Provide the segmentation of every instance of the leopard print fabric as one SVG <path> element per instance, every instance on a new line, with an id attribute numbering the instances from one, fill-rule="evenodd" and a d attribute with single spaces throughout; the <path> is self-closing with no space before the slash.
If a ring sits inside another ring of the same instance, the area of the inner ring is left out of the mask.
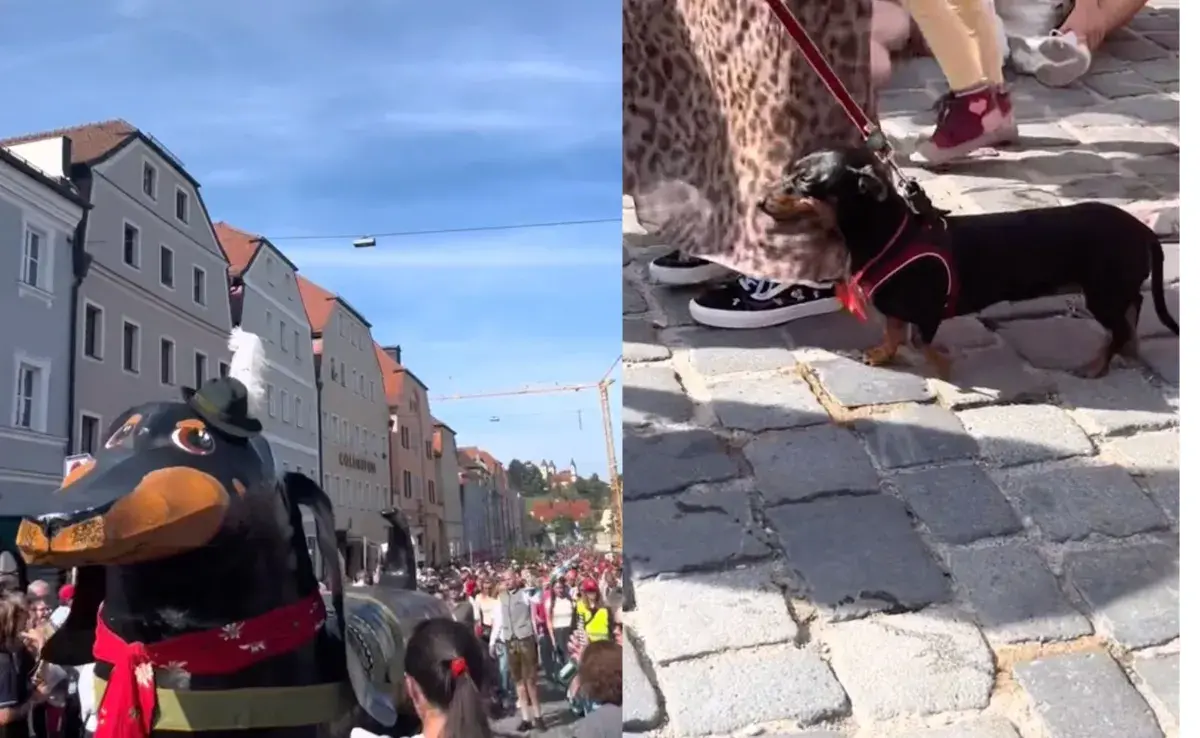
<path id="1" fill-rule="evenodd" d="M 860 141 L 859 134 L 763 0 L 623 0 L 624 112 L 624 192 L 632 196 L 640 222 L 660 240 L 747 275 L 787 282 L 834 279 L 845 275 L 849 258 L 838 234 L 812 221 L 776 222 L 758 210 L 757 202 L 784 174 L 789 164 L 815 149 Z M 871 0 L 790 0 L 791 8 L 855 99 L 873 116 L 870 85 Z"/>

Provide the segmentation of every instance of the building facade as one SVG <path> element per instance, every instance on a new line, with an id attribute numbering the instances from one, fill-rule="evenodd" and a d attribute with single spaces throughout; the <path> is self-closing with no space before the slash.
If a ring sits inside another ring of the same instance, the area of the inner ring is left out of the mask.
<path id="1" fill-rule="evenodd" d="M 132 406 L 150 401 L 179 399 L 182 387 L 194 387 L 228 367 L 228 342 L 231 326 L 225 275 L 228 266 L 199 193 L 199 184 L 161 144 L 125 121 L 112 121 L 0 141 L 17 155 L 31 154 L 48 139 L 65 137 L 71 141 L 71 178 L 91 206 L 75 244 L 76 257 L 88 263 L 77 303 L 72 450 L 77 452 L 97 448 L 113 420 Z"/>
<path id="2" fill-rule="evenodd" d="M 382 370 L 390 416 L 389 444 L 390 448 L 391 480 L 394 502 L 408 521 L 419 561 L 428 566 L 436 566 L 448 561 L 444 520 L 443 491 L 439 482 L 434 456 L 434 425 L 428 402 L 428 389 L 403 363 L 399 346 L 375 347 Z"/>
<path id="3" fill-rule="evenodd" d="M 332 499 L 348 575 L 373 570 L 381 555 L 381 545 L 387 542 L 387 526 L 380 513 L 391 506 L 390 477 L 388 454 L 388 414 L 380 366 L 370 332 L 370 324 L 343 299 L 297 274 L 296 280 L 311 332 L 320 416 L 322 485 Z"/>
<path id="4" fill-rule="evenodd" d="M 487 451 L 473 447 L 465 447 L 459 451 L 460 465 L 474 484 L 483 489 L 484 513 L 484 526 L 487 555 L 495 557 L 508 555 L 521 541 L 521 514 L 518 509 L 521 503 L 515 492 L 509 488 L 505 466 Z"/>
<path id="5" fill-rule="evenodd" d="M 229 281 L 231 317 L 233 324 L 261 338 L 266 358 L 267 406 L 260 414 L 265 436 L 271 445 L 278 473 L 301 472 L 320 482 L 320 439 L 318 433 L 318 403 L 310 326 L 297 283 L 296 267 L 273 244 L 257 235 L 240 230 L 222 222 L 214 225 L 218 240 L 229 262 Z"/>
<path id="6" fill-rule="evenodd" d="M 467 554 L 463 512 L 463 491 L 459 476 L 458 451 L 455 431 L 434 417 L 434 450 L 435 470 L 443 503 L 443 519 L 445 530 L 446 554 L 452 560 L 464 559 Z"/>
<path id="7" fill-rule="evenodd" d="M 48 494 L 62 482 L 64 457 L 69 451 L 72 329 L 72 307 L 75 289 L 72 242 L 85 210 L 84 200 L 64 177 L 69 160 L 69 142 L 62 137 L 45 142 L 40 152 L 26 152 L 28 159 L 0 149 L 0 243 L 11 244 L 5 251 L 8 266 L 2 273 L 16 278 L 0 280 L 0 384 L 4 391 L 0 396 L 0 487 L 11 504 L 27 496 Z"/>
<path id="8" fill-rule="evenodd" d="M 463 510 L 464 558 L 470 561 L 491 557 L 494 544 L 490 520 L 492 487 L 491 474 L 485 466 L 469 455 L 459 450 L 459 494 Z"/>

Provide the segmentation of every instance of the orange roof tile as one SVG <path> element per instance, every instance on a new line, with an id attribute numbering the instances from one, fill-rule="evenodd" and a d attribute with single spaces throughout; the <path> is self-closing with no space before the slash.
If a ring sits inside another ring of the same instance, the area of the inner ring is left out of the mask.
<path id="1" fill-rule="evenodd" d="M 235 276 L 241 275 L 245 270 L 257 252 L 262 242 L 262 237 L 239 229 L 221 221 L 213 224 L 218 241 L 230 264 L 230 273 Z"/>
<path id="2" fill-rule="evenodd" d="M 336 295 L 317 285 L 301 275 L 297 275 L 297 284 L 308 320 L 314 333 L 319 333 L 323 332 L 332 312 Z"/>
<path id="3" fill-rule="evenodd" d="M 404 370 L 379 344 L 375 343 L 375 348 L 383 377 L 385 396 L 390 405 L 398 405 L 403 394 Z"/>
<path id="4" fill-rule="evenodd" d="M 61 136 L 69 138 L 72 145 L 72 164 L 87 164 L 102 158 L 134 136 L 138 135 L 138 129 L 123 119 L 113 119 L 19 136 L 0 141 L 0 146 L 9 146 Z"/>

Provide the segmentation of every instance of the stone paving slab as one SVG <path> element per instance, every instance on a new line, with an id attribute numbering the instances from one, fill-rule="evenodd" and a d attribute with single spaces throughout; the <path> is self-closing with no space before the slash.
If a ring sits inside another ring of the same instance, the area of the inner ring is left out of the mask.
<path id="1" fill-rule="evenodd" d="M 1109 376 L 1093 380 L 1072 375 L 1093 357 L 1105 338 L 1078 294 L 1001 304 L 945 322 L 935 339 L 953 358 L 949 381 L 930 379 L 922 361 L 875 369 L 861 364 L 863 351 L 881 342 L 883 326 L 838 312 L 755 331 L 717 331 L 695 325 L 686 303 L 704 288 L 671 289 L 649 283 L 646 262 L 671 248 L 645 232 L 625 205 L 625 541 L 640 605 L 626 616 L 647 658 L 626 662 L 634 682 L 626 702 L 642 717 L 626 727 L 660 736 L 727 734 L 910 738 L 1095 738 L 1179 735 L 1179 339 L 1165 330 L 1147 298 L 1139 324 L 1140 358 L 1118 358 Z M 1023 141 L 932 173 L 905 166 L 939 205 L 958 214 L 1103 200 L 1125 207 L 1169 239 L 1164 248 L 1168 305 L 1179 315 L 1180 250 L 1178 1 L 1152 0 L 1148 8 L 1094 56 L 1092 72 L 1076 85 L 1050 91 L 1028 77 L 1011 79 Z M 931 106 L 946 87 L 934 61 L 919 59 L 898 64 L 892 89 L 880 96 L 882 122 L 902 154 L 934 116 Z M 993 663 L 1003 666 L 998 693 L 990 693 Z"/>

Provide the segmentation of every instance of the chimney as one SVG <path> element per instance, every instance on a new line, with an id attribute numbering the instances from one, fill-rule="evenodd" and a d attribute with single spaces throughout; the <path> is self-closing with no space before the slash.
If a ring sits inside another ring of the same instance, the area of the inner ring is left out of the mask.
<path id="1" fill-rule="evenodd" d="M 381 347 L 382 351 L 388 355 L 398 364 L 402 365 L 402 353 L 400 345 L 393 345 L 391 346 L 387 346 Z"/>

